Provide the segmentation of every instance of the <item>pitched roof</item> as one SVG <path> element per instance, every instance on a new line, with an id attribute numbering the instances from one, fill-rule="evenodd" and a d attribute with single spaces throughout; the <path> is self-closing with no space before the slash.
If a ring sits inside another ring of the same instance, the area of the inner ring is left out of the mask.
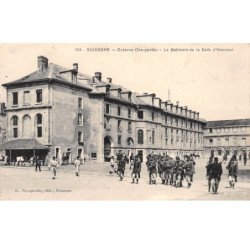
<path id="1" fill-rule="evenodd" d="M 41 149 L 47 149 L 47 147 L 36 140 L 34 139 L 18 139 L 10 141 L 9 141 L 1 145 L 0 146 L 1 149 L 17 149 L 15 150 L 22 149 L 26 150 Z"/>
<path id="2" fill-rule="evenodd" d="M 39 81 L 52 79 L 64 82 L 69 84 L 73 84 L 72 83 L 66 76 L 65 72 L 69 72 L 72 71 L 64 67 L 57 65 L 51 62 L 48 66 L 48 70 L 42 73 L 40 73 L 36 71 L 17 80 L 7 83 L 3 84 L 3 86 L 7 86 L 15 84 L 27 83 L 31 82 L 35 82 Z M 88 84 L 87 80 L 89 80 L 90 76 L 80 73 L 78 73 L 78 77 L 77 86 L 80 86 L 88 89 L 91 90 L 91 86 Z"/>
<path id="3" fill-rule="evenodd" d="M 236 126 L 250 126 L 250 119 L 237 119 L 233 120 L 223 120 L 211 121 L 207 121 L 206 127 L 205 128 L 223 127 Z"/>

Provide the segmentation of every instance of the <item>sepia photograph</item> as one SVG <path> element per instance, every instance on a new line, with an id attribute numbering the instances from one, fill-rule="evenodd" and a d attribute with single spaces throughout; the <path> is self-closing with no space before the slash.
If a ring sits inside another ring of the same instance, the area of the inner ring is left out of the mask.
<path id="1" fill-rule="evenodd" d="M 249 75 L 250 71 L 249 44 L 94 44 L 49 44 L 0 44 L 0 105 L 0 200 L 133 200 L 250 200 L 250 94 Z"/>

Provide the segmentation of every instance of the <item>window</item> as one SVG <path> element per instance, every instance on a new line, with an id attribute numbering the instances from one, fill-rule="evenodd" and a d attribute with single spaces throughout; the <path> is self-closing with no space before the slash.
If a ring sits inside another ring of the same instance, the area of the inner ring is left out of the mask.
<path id="1" fill-rule="evenodd" d="M 165 139 L 165 144 L 167 147 L 168 143 L 168 139 Z"/>
<path id="2" fill-rule="evenodd" d="M 168 122 L 168 118 L 169 117 L 165 116 L 165 124 L 169 123 Z"/>
<path id="3" fill-rule="evenodd" d="M 211 128 L 209 128 L 209 133 L 212 133 L 213 131 L 213 129 Z"/>
<path id="4" fill-rule="evenodd" d="M 153 129 L 152 134 L 152 144 L 156 143 L 155 142 L 155 131 Z"/>
<path id="5" fill-rule="evenodd" d="M 138 117 L 139 119 L 143 119 L 143 111 L 138 111 Z"/>
<path id="6" fill-rule="evenodd" d="M 91 158 L 94 159 L 98 158 L 97 157 L 97 153 L 93 152 L 91 154 Z"/>
<path id="7" fill-rule="evenodd" d="M 241 127 L 241 131 L 244 132 L 246 131 L 246 127 Z"/>
<path id="8" fill-rule="evenodd" d="M 83 99 L 82 98 L 78 98 L 78 109 L 83 109 Z"/>
<path id="9" fill-rule="evenodd" d="M 169 129 L 165 128 L 165 137 L 168 137 L 168 130 Z"/>
<path id="10" fill-rule="evenodd" d="M 237 138 L 233 138 L 233 145 L 237 145 Z"/>
<path id="11" fill-rule="evenodd" d="M 209 141 L 209 145 L 212 146 L 213 144 L 213 139 L 210 138 Z"/>
<path id="12" fill-rule="evenodd" d="M 121 135 L 118 135 L 118 143 L 120 146 L 121 142 Z"/>
<path id="13" fill-rule="evenodd" d="M 229 146 L 229 138 L 225 138 L 225 146 Z"/>
<path id="14" fill-rule="evenodd" d="M 37 103 L 41 103 L 42 101 L 42 89 L 38 89 L 37 91 L 36 89 L 36 101 Z"/>
<path id="15" fill-rule="evenodd" d="M 78 124 L 79 126 L 83 126 L 83 114 L 78 114 Z"/>
<path id="16" fill-rule="evenodd" d="M 118 98 L 121 98 L 121 91 L 118 91 Z"/>
<path id="17" fill-rule="evenodd" d="M 222 150 L 219 149 L 218 151 L 218 155 L 221 156 L 222 154 Z"/>
<path id="18" fill-rule="evenodd" d="M 12 93 L 13 99 L 13 105 L 18 105 L 18 92 L 14 92 Z"/>
<path id="19" fill-rule="evenodd" d="M 117 127 L 118 131 L 121 131 L 121 120 L 118 120 L 117 123 Z"/>
<path id="20" fill-rule="evenodd" d="M 105 118 L 104 124 L 104 128 L 108 130 L 112 129 L 111 128 L 110 122 L 110 118 Z"/>
<path id="21" fill-rule="evenodd" d="M 128 118 L 131 118 L 131 109 L 128 109 Z"/>
<path id="22" fill-rule="evenodd" d="M 224 130 L 227 134 L 229 132 L 229 128 L 224 128 Z"/>
<path id="23" fill-rule="evenodd" d="M 24 91 L 23 102 L 23 104 L 27 104 L 25 105 L 30 104 L 30 91 Z"/>
<path id="24" fill-rule="evenodd" d="M 38 137 L 42 137 L 42 125 L 43 121 L 42 120 L 42 116 L 41 114 L 37 114 L 36 117 L 36 121 L 35 119 L 36 123 L 36 129 L 37 133 L 36 136 Z"/>
<path id="25" fill-rule="evenodd" d="M 117 113 L 118 116 L 121 116 L 121 108 L 122 107 L 118 106 Z"/>
<path id="26" fill-rule="evenodd" d="M 173 139 L 171 139 L 171 145 L 173 145 Z"/>
<path id="27" fill-rule="evenodd" d="M 13 126 L 18 126 L 18 117 L 17 116 L 13 116 L 12 118 L 13 122 Z"/>
<path id="28" fill-rule="evenodd" d="M 111 111 L 110 106 L 111 105 L 107 104 L 105 106 L 105 113 L 107 114 L 111 114 Z"/>
<path id="29" fill-rule="evenodd" d="M 13 136 L 14 138 L 18 138 L 18 128 L 13 128 Z"/>
<path id="30" fill-rule="evenodd" d="M 151 113 L 152 119 L 153 122 L 155 118 L 155 116 L 154 112 Z"/>
<path id="31" fill-rule="evenodd" d="M 219 129 L 218 127 L 216 130 L 217 133 L 220 133 L 221 131 L 220 127 Z"/>
<path id="32" fill-rule="evenodd" d="M 192 121 L 191 123 L 190 121 L 190 127 L 192 130 L 193 125 Z"/>
<path id="33" fill-rule="evenodd" d="M 130 122 L 128 122 L 128 131 L 131 132 L 132 130 L 132 125 L 131 127 L 132 123 Z"/>
<path id="34" fill-rule="evenodd" d="M 178 118 L 175 119 L 176 125 L 177 127 L 178 125 Z"/>
<path id="35" fill-rule="evenodd" d="M 143 144 L 144 137 L 143 139 L 144 136 L 143 131 L 144 130 L 139 129 L 141 130 L 138 130 L 138 144 Z"/>
<path id="36" fill-rule="evenodd" d="M 172 126 L 173 124 L 173 118 L 170 118 L 170 122 Z"/>
<path id="37" fill-rule="evenodd" d="M 246 146 L 246 138 L 242 138 L 242 146 Z"/>
<path id="38" fill-rule="evenodd" d="M 79 131 L 78 132 L 78 143 L 82 143 L 83 141 L 83 132 Z"/>
<path id="39" fill-rule="evenodd" d="M 237 128 L 235 126 L 233 129 L 233 132 L 237 132 Z"/>
<path id="40" fill-rule="evenodd" d="M 11 119 L 12 123 L 11 121 L 12 124 L 13 138 L 18 138 L 18 117 L 17 116 L 13 116 Z"/>

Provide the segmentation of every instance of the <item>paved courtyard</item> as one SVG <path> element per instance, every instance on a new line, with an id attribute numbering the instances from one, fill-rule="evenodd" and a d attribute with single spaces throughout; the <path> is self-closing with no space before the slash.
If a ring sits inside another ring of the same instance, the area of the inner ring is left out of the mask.
<path id="1" fill-rule="evenodd" d="M 107 163 L 101 164 L 87 163 L 81 167 L 80 177 L 74 176 L 74 167 L 69 165 L 60 167 L 58 171 L 57 179 L 52 180 L 52 174 L 47 167 L 42 167 L 42 172 L 35 172 L 33 167 L 24 167 L 0 166 L 0 198 L 3 200 L 250 200 L 250 165 L 244 166 L 240 162 L 238 182 L 235 189 L 228 188 L 227 172 L 223 164 L 223 176 L 220 184 L 218 196 L 208 193 L 207 182 L 205 175 L 205 160 L 196 160 L 196 173 L 194 177 L 193 186 L 189 189 L 185 187 L 176 189 L 174 187 L 162 185 L 159 176 L 157 181 L 157 185 L 148 185 L 148 178 L 145 163 L 142 168 L 141 178 L 139 184 L 131 184 L 131 172 L 127 164 L 126 168 L 124 181 L 119 181 L 118 175 L 109 175 L 109 166 Z"/>

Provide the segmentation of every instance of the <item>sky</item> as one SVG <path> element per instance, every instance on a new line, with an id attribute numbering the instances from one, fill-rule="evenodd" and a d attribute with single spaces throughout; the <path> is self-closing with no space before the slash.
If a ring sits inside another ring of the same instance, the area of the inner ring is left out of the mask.
<path id="1" fill-rule="evenodd" d="M 182 105 L 200 113 L 200 117 L 209 120 L 240 119 L 250 118 L 250 44 L 245 44 L 0 44 L 0 84 L 15 80 L 37 70 L 37 57 L 41 55 L 46 56 L 50 62 L 72 69 L 73 63 L 78 63 L 80 72 L 91 75 L 98 71 L 102 72 L 104 80 L 110 76 L 115 84 L 119 84 L 138 93 L 154 93 L 164 101 L 168 100 L 168 90 L 170 90 L 170 100 L 175 104 L 177 100 Z M 5 89 L 0 87 L 0 100 L 5 102 Z M 109 51 L 92 51 L 99 48 L 109 48 Z"/>

